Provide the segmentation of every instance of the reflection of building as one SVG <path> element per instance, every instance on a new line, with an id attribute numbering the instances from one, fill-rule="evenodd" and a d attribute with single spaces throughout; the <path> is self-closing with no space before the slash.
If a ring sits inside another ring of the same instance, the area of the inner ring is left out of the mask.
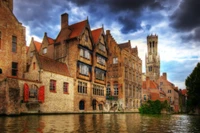
<path id="1" fill-rule="evenodd" d="M 109 51 L 108 62 L 108 66 L 107 70 L 108 72 L 107 76 L 108 76 L 107 82 L 108 80 L 107 89 L 107 100 L 108 100 L 112 101 L 113 100 L 108 98 L 113 98 L 114 102 L 118 104 L 123 106 L 123 108 L 128 109 L 136 109 L 140 107 L 141 99 L 142 68 L 142 62 L 138 55 L 137 47 L 135 48 L 131 48 L 131 44 L 130 41 L 121 44 L 117 44 L 110 33 L 110 31 L 107 31 L 107 41 Z"/>
<path id="2" fill-rule="evenodd" d="M 150 78 L 150 80 L 152 80 L 156 81 L 160 76 L 160 57 L 158 53 L 158 36 L 156 35 L 149 35 L 151 36 L 147 36 L 147 48 L 146 63 L 146 76 Z"/>

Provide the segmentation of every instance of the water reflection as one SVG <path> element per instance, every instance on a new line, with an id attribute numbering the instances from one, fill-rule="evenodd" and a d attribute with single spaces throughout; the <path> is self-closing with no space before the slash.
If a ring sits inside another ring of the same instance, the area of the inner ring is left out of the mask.
<path id="1" fill-rule="evenodd" d="M 155 133 L 165 132 L 168 133 L 185 133 L 192 132 L 190 133 L 200 132 L 200 116 L 176 115 L 151 115 L 129 114 L 84 114 L 86 115 L 80 114 L 80 115 L 76 114 L 74 115 L 42 115 L 44 116 L 37 115 L 33 115 L 13 117 L 0 117 L 0 132 L 3 133 L 36 133 L 34 132 L 43 133 L 84 133 L 89 132 L 94 133 L 100 132 L 107 133 L 127 133 L 125 132 L 134 133 L 148 132 Z"/>

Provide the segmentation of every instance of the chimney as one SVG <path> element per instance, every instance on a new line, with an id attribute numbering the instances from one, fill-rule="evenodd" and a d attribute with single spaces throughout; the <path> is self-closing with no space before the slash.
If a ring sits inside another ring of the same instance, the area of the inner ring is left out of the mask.
<path id="1" fill-rule="evenodd" d="M 163 73 L 163 77 L 166 81 L 167 79 L 167 73 Z"/>
<path id="2" fill-rule="evenodd" d="M 61 29 L 69 27 L 68 26 L 68 15 L 69 14 L 65 13 L 61 15 Z"/>

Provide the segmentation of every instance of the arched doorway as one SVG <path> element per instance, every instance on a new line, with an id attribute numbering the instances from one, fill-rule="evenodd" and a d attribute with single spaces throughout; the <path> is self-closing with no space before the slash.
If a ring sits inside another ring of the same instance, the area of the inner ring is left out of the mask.
<path id="1" fill-rule="evenodd" d="M 97 102 L 95 98 L 94 100 L 93 98 L 92 103 L 93 110 L 96 110 L 96 102 Z"/>
<path id="2" fill-rule="evenodd" d="M 85 103 L 82 99 L 79 103 L 79 110 L 84 110 L 85 106 Z"/>

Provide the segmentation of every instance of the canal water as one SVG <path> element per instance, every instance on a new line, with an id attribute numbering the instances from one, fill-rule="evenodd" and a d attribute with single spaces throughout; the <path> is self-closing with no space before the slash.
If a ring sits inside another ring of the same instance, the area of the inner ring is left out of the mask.
<path id="1" fill-rule="evenodd" d="M 136 113 L 131 114 L 81 114 L 59 115 L 31 115 L 10 117 L 4 116 L 0 116 L 0 133 L 88 133 L 86 132 L 93 133 L 200 133 L 200 116 L 178 115 L 143 115 Z"/>

